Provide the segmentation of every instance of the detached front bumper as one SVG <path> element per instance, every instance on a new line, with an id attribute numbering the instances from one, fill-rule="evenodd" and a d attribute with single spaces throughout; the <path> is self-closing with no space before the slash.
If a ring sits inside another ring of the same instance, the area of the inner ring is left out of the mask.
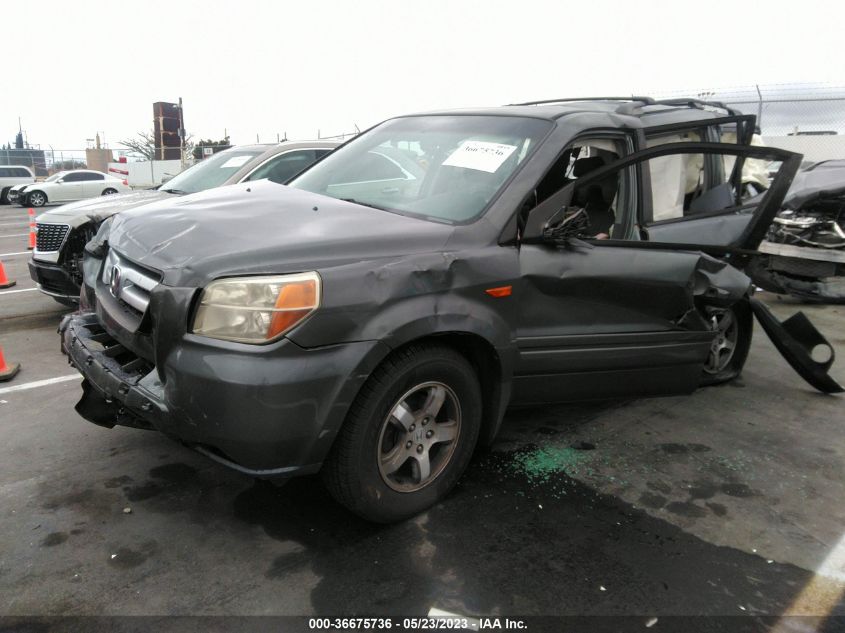
<path id="1" fill-rule="evenodd" d="M 66 269 L 60 265 L 47 263 L 31 258 L 28 263 L 31 278 L 38 284 L 40 290 L 48 295 L 74 302 L 79 302 L 80 287 L 72 278 Z"/>
<path id="2" fill-rule="evenodd" d="M 119 344 L 100 324 L 95 313 L 66 316 L 60 327 L 63 349 L 83 376 L 83 395 L 75 409 L 87 420 L 106 427 L 119 425 L 158 430 L 236 470 L 258 477 L 276 477 L 317 472 L 359 387 L 383 354 L 378 342 L 359 342 L 306 350 L 285 339 L 259 350 L 245 350 L 244 345 L 209 342 L 188 334 L 160 371 Z"/>

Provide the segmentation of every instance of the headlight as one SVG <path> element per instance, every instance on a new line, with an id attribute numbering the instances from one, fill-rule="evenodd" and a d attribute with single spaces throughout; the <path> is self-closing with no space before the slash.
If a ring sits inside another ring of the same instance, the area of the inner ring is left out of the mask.
<path id="1" fill-rule="evenodd" d="M 217 280 L 209 284 L 204 290 L 191 329 L 193 333 L 208 337 L 246 343 L 261 344 L 275 340 L 294 327 L 319 307 L 321 291 L 319 275 L 315 272 L 268 277 L 246 277 Z"/>

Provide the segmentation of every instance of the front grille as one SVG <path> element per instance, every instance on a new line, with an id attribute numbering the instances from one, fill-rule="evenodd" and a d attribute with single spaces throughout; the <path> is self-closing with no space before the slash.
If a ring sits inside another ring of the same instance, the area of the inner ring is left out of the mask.
<path id="1" fill-rule="evenodd" d="M 150 293 L 160 281 L 160 275 L 120 256 L 114 250 L 110 250 L 106 259 L 102 274 L 102 281 L 114 297 L 122 304 L 127 306 L 141 316 L 145 315 L 150 299 Z"/>
<path id="2" fill-rule="evenodd" d="M 113 337 L 104 330 L 100 324 L 95 321 L 84 325 L 85 331 L 82 336 L 97 345 L 90 344 L 89 351 L 100 351 L 108 359 L 113 359 L 115 366 L 111 367 L 117 377 L 128 382 L 135 384 L 155 368 L 152 364 L 122 345 Z M 103 359 L 104 364 L 111 365 L 109 361 Z"/>
<path id="3" fill-rule="evenodd" d="M 42 223 L 37 223 L 36 228 L 36 247 L 39 252 L 54 252 L 59 250 L 69 230 L 69 226 L 64 224 Z"/>

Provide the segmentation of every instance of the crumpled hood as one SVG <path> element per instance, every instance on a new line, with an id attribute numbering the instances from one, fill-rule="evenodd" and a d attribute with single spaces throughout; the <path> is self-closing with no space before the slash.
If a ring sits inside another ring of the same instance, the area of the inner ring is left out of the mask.
<path id="1" fill-rule="evenodd" d="M 48 223 L 68 223 L 70 219 L 75 218 L 83 220 L 75 224 L 80 224 L 92 220 L 98 223 L 117 213 L 138 207 L 142 205 L 161 200 L 175 197 L 175 195 L 156 190 L 142 190 L 129 193 L 95 197 L 65 204 L 45 212 L 37 217 L 37 222 Z"/>
<path id="2" fill-rule="evenodd" d="M 114 219 L 104 238 L 121 255 L 163 273 L 165 285 L 200 286 L 215 278 L 235 274 L 273 274 L 318 269 L 323 266 L 440 249 L 452 234 L 453 226 L 399 215 L 276 184 L 264 180 L 212 189 L 204 192 L 166 200 L 121 214 Z"/>
<path id="3" fill-rule="evenodd" d="M 833 165 L 820 164 L 809 170 L 802 171 L 797 174 L 784 200 L 783 206 L 788 209 L 798 210 L 823 198 L 841 197 L 845 192 L 845 161 L 830 161 Z"/>

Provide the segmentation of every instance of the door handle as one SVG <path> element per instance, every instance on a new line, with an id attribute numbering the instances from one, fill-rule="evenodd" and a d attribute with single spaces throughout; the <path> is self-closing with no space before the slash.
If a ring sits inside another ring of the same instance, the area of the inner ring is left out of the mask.
<path id="1" fill-rule="evenodd" d="M 399 189 L 398 187 L 389 187 L 381 190 L 381 193 L 386 195 L 393 194 L 398 194 L 400 190 Z"/>

